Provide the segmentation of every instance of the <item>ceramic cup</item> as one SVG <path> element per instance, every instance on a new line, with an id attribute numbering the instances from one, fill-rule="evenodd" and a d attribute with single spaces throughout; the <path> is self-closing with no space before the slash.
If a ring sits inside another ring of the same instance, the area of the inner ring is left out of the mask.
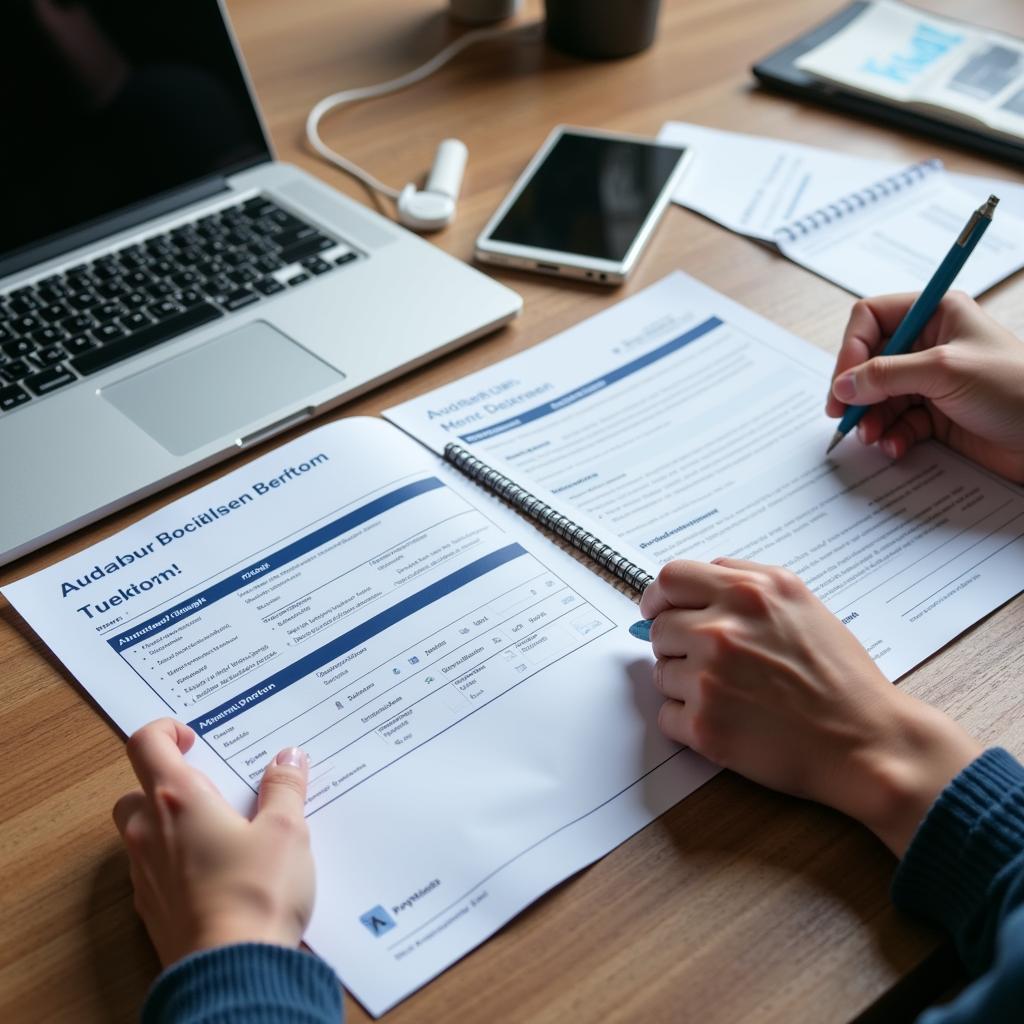
<path id="1" fill-rule="evenodd" d="M 512 16 L 517 12 L 521 5 L 521 0 L 449 0 L 449 8 L 451 17 L 460 22 L 468 24 L 479 25 L 496 22 Z"/>
<path id="2" fill-rule="evenodd" d="M 650 46 L 655 37 L 660 0 L 545 0 L 547 19 L 547 36 L 551 45 L 567 53 L 588 58 L 618 58 L 634 54 Z"/>

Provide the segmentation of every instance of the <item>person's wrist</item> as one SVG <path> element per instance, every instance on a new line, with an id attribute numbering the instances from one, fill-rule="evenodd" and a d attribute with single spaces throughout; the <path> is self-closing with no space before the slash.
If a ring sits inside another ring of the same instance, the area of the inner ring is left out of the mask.
<path id="1" fill-rule="evenodd" d="M 302 938 L 295 923 L 276 919 L 267 915 L 237 912 L 218 917 L 201 923 L 185 954 L 243 943 L 257 943 L 282 946 L 288 948 L 297 948 Z"/>
<path id="2" fill-rule="evenodd" d="M 866 825 L 897 857 L 902 857 L 929 809 L 949 783 L 983 751 L 983 746 L 946 715 L 916 699 L 895 691 L 885 732 L 872 742 L 862 746 L 851 755 L 847 806 L 837 807 Z"/>

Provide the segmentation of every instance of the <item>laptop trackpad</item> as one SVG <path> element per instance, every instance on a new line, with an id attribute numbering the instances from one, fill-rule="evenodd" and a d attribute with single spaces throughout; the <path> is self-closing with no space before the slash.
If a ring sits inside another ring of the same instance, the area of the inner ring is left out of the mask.
<path id="1" fill-rule="evenodd" d="M 266 322 L 257 321 L 215 338 L 188 352 L 102 389 L 101 395 L 172 454 L 184 455 L 219 439 L 237 437 L 241 430 L 278 412 L 284 415 L 299 403 L 344 379 L 344 375 L 326 364 Z"/>

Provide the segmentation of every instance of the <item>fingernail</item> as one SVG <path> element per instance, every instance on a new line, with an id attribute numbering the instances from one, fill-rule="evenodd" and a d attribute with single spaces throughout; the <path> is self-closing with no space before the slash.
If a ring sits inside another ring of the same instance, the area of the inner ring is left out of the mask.
<path id="1" fill-rule="evenodd" d="M 894 459 L 898 456 L 897 446 L 894 441 L 888 441 L 883 443 L 882 447 L 885 454 L 889 457 Z"/>
<path id="2" fill-rule="evenodd" d="M 859 440 L 863 443 L 867 444 L 867 434 L 866 429 L 862 421 L 856 428 Z"/>
<path id="3" fill-rule="evenodd" d="M 840 400 L 847 403 L 856 397 L 856 386 L 853 374 L 846 374 L 837 378 L 833 384 L 833 394 Z"/>
<path id="4" fill-rule="evenodd" d="M 277 756 L 275 760 L 278 765 L 295 767 L 302 769 L 308 767 L 308 756 L 300 749 L 296 747 L 290 747 L 280 752 Z"/>

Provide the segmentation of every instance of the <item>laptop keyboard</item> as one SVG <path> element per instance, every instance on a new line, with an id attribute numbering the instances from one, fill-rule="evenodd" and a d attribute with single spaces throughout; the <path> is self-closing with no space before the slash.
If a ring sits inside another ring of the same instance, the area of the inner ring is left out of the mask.
<path id="1" fill-rule="evenodd" d="M 360 254 L 260 195 L 6 293 L 0 293 L 0 415 L 209 322 L 359 259 Z"/>

